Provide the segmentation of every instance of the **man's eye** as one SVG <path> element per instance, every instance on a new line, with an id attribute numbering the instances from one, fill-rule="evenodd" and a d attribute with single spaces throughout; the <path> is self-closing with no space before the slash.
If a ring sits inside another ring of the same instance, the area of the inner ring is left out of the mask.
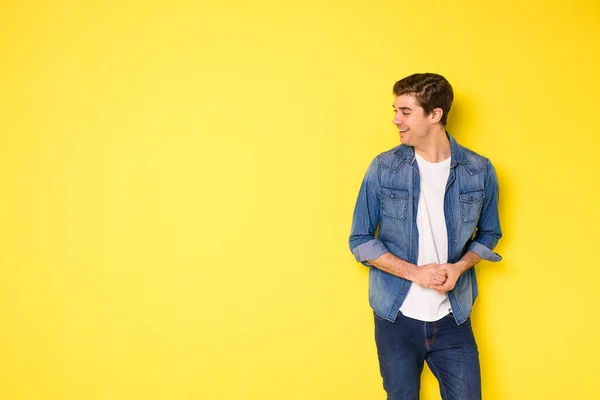
<path id="1" fill-rule="evenodd" d="M 406 112 L 403 112 L 403 115 L 407 116 L 411 113 Z"/>

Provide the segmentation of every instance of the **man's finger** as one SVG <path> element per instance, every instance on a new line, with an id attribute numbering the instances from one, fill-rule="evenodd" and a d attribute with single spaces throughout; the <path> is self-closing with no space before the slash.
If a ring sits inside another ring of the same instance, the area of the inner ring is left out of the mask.
<path id="1" fill-rule="evenodd" d="M 445 282 L 444 283 L 433 288 L 435 290 L 442 294 L 448 291 L 449 290 L 448 285 L 447 286 Z"/>
<path id="2" fill-rule="evenodd" d="M 439 294 L 443 294 L 446 292 L 443 289 L 443 285 L 439 285 L 441 286 L 433 286 L 432 289 L 436 291 Z"/>

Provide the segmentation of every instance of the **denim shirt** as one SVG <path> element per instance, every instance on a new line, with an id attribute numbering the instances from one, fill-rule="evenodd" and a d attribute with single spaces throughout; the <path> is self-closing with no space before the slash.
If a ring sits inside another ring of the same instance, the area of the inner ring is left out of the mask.
<path id="1" fill-rule="evenodd" d="M 420 177 L 413 146 L 400 145 L 377 156 L 371 163 L 362 182 L 354 212 L 349 243 L 356 260 L 369 267 L 369 302 L 375 313 L 393 322 L 413 282 L 390 274 L 368 263 L 387 252 L 416 265 L 418 258 L 418 234 L 416 218 L 420 191 Z M 444 198 L 444 213 L 448 238 L 448 263 L 456 263 L 467 251 L 472 251 L 485 260 L 496 262 L 502 259 L 493 250 L 502 236 L 498 212 L 498 186 L 496 172 L 490 160 L 460 145 L 447 133 L 450 144 L 451 160 L 450 171 Z M 455 320 L 459 324 L 466 322 L 478 293 L 475 268 L 469 268 L 458 279 L 454 288 L 447 293 L 450 301 Z"/>

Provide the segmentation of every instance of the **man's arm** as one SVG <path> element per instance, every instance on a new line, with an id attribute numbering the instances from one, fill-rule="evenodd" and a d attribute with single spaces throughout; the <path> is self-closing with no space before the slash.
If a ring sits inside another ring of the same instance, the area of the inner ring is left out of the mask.
<path id="1" fill-rule="evenodd" d="M 390 250 L 375 235 L 379 223 L 380 215 L 380 200 L 379 161 L 376 157 L 368 168 L 360 188 L 353 215 L 351 233 L 349 239 L 349 245 L 351 250 L 357 261 L 369 267 L 373 266 L 369 261 L 377 258 Z"/>
<path id="2" fill-rule="evenodd" d="M 441 287 L 447 280 L 447 272 L 435 263 L 424 265 L 419 267 L 400 258 L 394 255 L 390 252 L 387 252 L 375 259 L 369 261 L 372 265 L 388 273 L 411 281 L 421 286 L 430 288 Z"/>
<path id="3" fill-rule="evenodd" d="M 500 225 L 498 207 L 499 189 L 496 172 L 490 161 L 486 172 L 485 189 L 485 197 L 475 235 L 471 241 L 467 248 L 467 252 L 475 252 L 481 259 L 495 262 L 499 261 L 503 258 L 493 251 L 502 236 L 502 233 Z"/>
<path id="4" fill-rule="evenodd" d="M 412 281 L 424 287 L 432 287 L 436 285 L 442 285 L 446 280 L 447 273 L 437 264 L 431 264 L 419 267 L 392 254 L 384 243 L 379 240 L 375 235 L 380 219 L 380 202 L 379 161 L 376 157 L 370 165 L 366 173 L 361 186 L 354 211 L 351 233 L 349 240 L 350 248 L 357 261 L 361 262 L 366 266 L 378 268 L 393 275 Z"/>

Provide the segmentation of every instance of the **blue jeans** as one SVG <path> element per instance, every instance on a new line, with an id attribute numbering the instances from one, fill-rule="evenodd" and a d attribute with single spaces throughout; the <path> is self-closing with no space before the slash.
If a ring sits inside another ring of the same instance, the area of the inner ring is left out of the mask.
<path id="1" fill-rule="evenodd" d="M 481 383 L 478 350 L 471 326 L 470 318 L 460 325 L 456 323 L 452 314 L 434 322 L 424 322 L 406 317 L 399 312 L 397 318 L 393 323 L 375 314 L 375 336 L 383 384 L 388 396 L 388 400 L 419 400 L 420 380 L 425 360 L 439 383 L 442 400 L 481 400 Z"/>

